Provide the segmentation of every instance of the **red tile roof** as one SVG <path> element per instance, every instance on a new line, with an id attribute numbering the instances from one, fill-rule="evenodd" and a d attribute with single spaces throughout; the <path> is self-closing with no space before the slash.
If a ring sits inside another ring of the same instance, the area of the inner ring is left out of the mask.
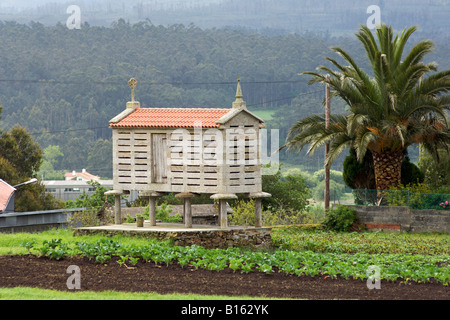
<path id="1" fill-rule="evenodd" d="M 4 211 L 6 208 L 8 204 L 11 197 L 16 189 L 4 181 L 0 179 L 0 212 Z"/>
<path id="2" fill-rule="evenodd" d="M 85 179 L 86 180 L 90 181 L 91 180 L 99 180 L 100 178 L 100 177 L 93 175 L 85 171 L 81 172 L 76 172 L 75 171 L 71 172 L 65 173 L 65 176 L 66 180 L 71 180 L 77 178 L 75 177 L 80 177 Z"/>
<path id="3" fill-rule="evenodd" d="M 205 108 L 138 108 L 127 116 L 119 121 L 115 123 L 110 124 L 111 127 L 161 127 L 184 128 L 190 128 L 199 126 L 196 122 L 200 122 L 203 128 L 216 128 L 220 126 L 215 122 L 233 109 Z"/>

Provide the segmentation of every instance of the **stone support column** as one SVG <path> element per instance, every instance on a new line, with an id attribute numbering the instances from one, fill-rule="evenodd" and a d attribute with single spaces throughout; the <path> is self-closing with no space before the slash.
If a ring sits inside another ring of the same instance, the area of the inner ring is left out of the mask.
<path id="1" fill-rule="evenodd" d="M 262 198 L 271 197 L 271 194 L 264 192 L 259 192 L 255 193 L 249 193 L 248 197 L 255 200 L 255 227 L 259 228 L 263 226 L 262 215 Z"/>
<path id="2" fill-rule="evenodd" d="M 184 223 L 186 228 L 192 228 L 192 211 L 191 198 L 195 197 L 196 195 L 191 193 L 185 192 L 187 193 L 180 193 L 175 195 L 175 197 L 182 198 L 184 199 L 183 212 L 183 216 Z"/>
<path id="3" fill-rule="evenodd" d="M 144 197 L 148 197 L 149 199 L 149 225 L 152 226 L 156 226 L 156 201 L 157 197 L 159 197 L 163 195 L 163 194 L 157 192 L 151 191 L 140 191 L 138 196 Z"/>
<path id="4" fill-rule="evenodd" d="M 121 195 L 123 195 L 125 193 L 121 190 L 112 190 L 105 192 L 105 196 L 112 195 L 115 197 L 114 216 L 114 220 L 115 224 L 122 224 L 121 207 Z"/>
<path id="5" fill-rule="evenodd" d="M 219 221 L 221 229 L 224 229 L 228 228 L 227 206 L 227 200 L 230 199 L 237 199 L 237 196 L 234 194 L 215 194 L 210 197 L 210 198 L 218 201 L 219 203 Z"/>

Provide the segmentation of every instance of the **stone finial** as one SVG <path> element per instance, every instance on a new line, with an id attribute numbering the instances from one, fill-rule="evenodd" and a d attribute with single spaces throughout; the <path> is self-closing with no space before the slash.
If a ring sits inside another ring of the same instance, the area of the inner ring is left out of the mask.
<path id="1" fill-rule="evenodd" d="M 233 103 L 233 108 L 246 108 L 246 104 L 244 100 L 243 99 L 242 100 L 243 96 L 240 84 L 240 78 L 238 78 L 237 88 L 236 93 L 236 99 Z"/>
<path id="2" fill-rule="evenodd" d="M 130 85 L 131 91 L 131 101 L 129 102 L 127 102 L 127 109 L 135 109 L 140 107 L 140 103 L 137 101 L 135 101 L 135 89 L 138 83 L 136 79 L 135 78 L 131 78 L 128 82 L 129 87 Z"/>
<path id="3" fill-rule="evenodd" d="M 236 93 L 236 99 L 242 99 L 242 97 L 243 97 L 241 88 L 240 83 L 240 78 L 239 76 L 238 81 Z"/>
<path id="4" fill-rule="evenodd" d="M 135 100 L 135 89 L 136 87 L 138 82 L 137 81 L 135 78 L 131 78 L 128 82 L 128 84 L 132 90 L 131 97 L 132 97 L 131 100 L 133 103 Z"/>

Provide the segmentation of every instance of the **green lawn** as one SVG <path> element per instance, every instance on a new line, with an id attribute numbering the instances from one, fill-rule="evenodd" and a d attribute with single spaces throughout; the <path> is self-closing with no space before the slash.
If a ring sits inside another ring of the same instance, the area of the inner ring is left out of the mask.
<path id="1" fill-rule="evenodd" d="M 29 241 L 36 241 L 37 244 L 41 244 L 43 241 L 57 238 L 61 239 L 63 243 L 74 244 L 78 241 L 84 241 L 93 243 L 104 237 L 100 235 L 83 236 L 73 237 L 72 234 L 72 230 L 68 229 L 54 229 L 38 233 L 28 233 L 0 234 L 0 255 L 4 255 L 27 254 L 28 252 L 26 248 L 20 245 L 23 243 Z M 110 239 L 126 244 L 145 245 L 150 243 L 155 240 L 136 237 L 129 237 L 118 235 L 119 236 L 110 237 Z"/>
<path id="2" fill-rule="evenodd" d="M 265 121 L 269 121 L 269 120 L 273 119 L 273 116 L 276 111 L 275 110 L 267 109 L 257 109 L 255 110 L 250 110 L 251 112 Z"/>
<path id="3" fill-rule="evenodd" d="M 165 294 L 165 295 L 153 293 L 129 293 L 110 291 L 101 292 L 83 291 L 73 291 L 75 292 L 40 289 L 36 288 L 17 287 L 15 288 L 0 288 L 0 300 L 260 300 L 264 298 L 246 297 L 247 296 L 237 297 L 210 295 L 186 294 Z"/>

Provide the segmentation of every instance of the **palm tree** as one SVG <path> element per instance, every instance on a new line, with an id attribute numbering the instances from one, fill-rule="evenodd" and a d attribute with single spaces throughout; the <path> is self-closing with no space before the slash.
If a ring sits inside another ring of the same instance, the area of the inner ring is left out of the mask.
<path id="1" fill-rule="evenodd" d="M 436 63 L 425 64 L 421 62 L 425 55 L 433 51 L 433 43 L 429 40 L 423 40 L 417 43 L 406 56 L 402 57 L 406 42 L 417 27 L 412 27 L 395 36 L 392 28 L 382 24 L 376 31 L 377 42 L 374 35 L 366 26 L 362 26 L 356 35 L 364 47 L 373 72 L 373 77 L 363 71 L 354 61 L 347 52 L 337 46 L 331 49 L 341 56 L 349 65 L 342 65 L 332 58 L 325 58 L 339 70 L 335 71 L 321 65 L 317 68 L 331 76 L 314 72 L 301 73 L 312 76 L 310 84 L 319 82 L 330 86 L 332 97 L 341 97 L 349 107 L 349 113 L 345 115 L 331 115 L 329 129 L 325 129 L 325 115 L 311 115 L 295 123 L 290 129 L 284 147 L 301 151 L 305 145 L 309 145 L 308 153 L 312 153 L 319 147 L 329 143 L 331 147 L 325 164 L 330 165 L 342 151 L 349 147 L 354 148 L 359 161 L 363 160 L 367 150 L 372 152 L 377 190 L 386 190 L 400 182 L 401 174 L 401 165 L 405 149 L 412 144 L 419 143 L 438 160 L 437 150 L 441 148 L 449 150 L 450 137 L 448 116 L 447 112 L 450 106 L 450 97 L 447 93 L 450 88 L 450 70 L 438 72 Z"/>

